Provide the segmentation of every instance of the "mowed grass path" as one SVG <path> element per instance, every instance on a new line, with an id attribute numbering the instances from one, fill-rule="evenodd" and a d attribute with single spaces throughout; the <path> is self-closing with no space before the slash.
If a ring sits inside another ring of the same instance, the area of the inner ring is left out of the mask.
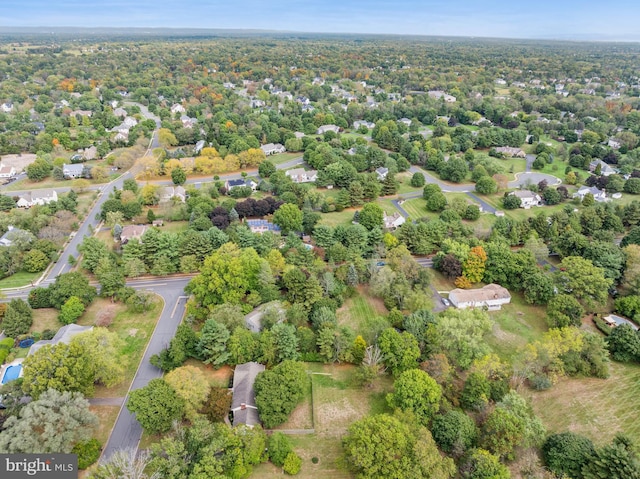
<path id="1" fill-rule="evenodd" d="M 611 441 L 616 433 L 623 432 L 628 435 L 637 443 L 640 439 L 640 422 L 637 418 L 640 407 L 640 365 L 611 363 L 610 367 L 611 376 L 607 379 L 584 378 L 580 379 L 564 379 L 547 391 L 527 391 L 527 395 L 532 399 L 533 408 L 550 432 L 572 431 L 587 436 L 599 446 Z"/>

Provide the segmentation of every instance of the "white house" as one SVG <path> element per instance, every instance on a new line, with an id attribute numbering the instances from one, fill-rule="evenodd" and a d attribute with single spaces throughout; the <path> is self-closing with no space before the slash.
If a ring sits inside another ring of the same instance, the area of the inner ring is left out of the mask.
<path id="1" fill-rule="evenodd" d="M 429 97 L 437 100 L 442 99 L 446 102 L 448 103 L 452 103 L 456 102 L 456 97 L 453 96 L 445 93 L 444 91 L 436 90 L 431 90 L 433 91 L 428 91 L 428 95 Z"/>
<path id="2" fill-rule="evenodd" d="M 11 112 L 13 109 L 14 108 L 12 103 L 10 102 L 6 102 L 1 104 L 0 106 L 0 110 L 5 113 Z"/>
<path id="3" fill-rule="evenodd" d="M 294 168 L 296 169 L 286 170 L 285 175 L 291 178 L 294 183 L 304 183 L 315 182 L 317 179 L 318 170 L 310 170 L 306 171 L 302 168 Z"/>
<path id="4" fill-rule="evenodd" d="M 526 155 L 524 151 L 520 148 L 508 147 L 498 147 L 494 149 L 498 153 L 504 154 L 506 156 L 513 157 L 517 157 L 524 158 Z"/>
<path id="5" fill-rule="evenodd" d="M 525 209 L 529 209 L 533 206 L 542 206 L 542 198 L 538 194 L 528 190 L 517 190 L 510 193 L 510 194 L 519 198 L 521 203 L 521 207 Z"/>
<path id="6" fill-rule="evenodd" d="M 138 121 L 133 117 L 127 117 L 123 120 L 123 124 L 129 127 L 130 128 L 137 125 L 138 123 Z"/>
<path id="7" fill-rule="evenodd" d="M 160 188 L 158 192 L 159 196 L 159 203 L 165 203 L 171 201 L 172 198 L 177 198 L 180 202 L 185 202 L 186 198 L 186 193 L 185 189 L 181 186 L 175 186 L 177 187 L 170 186 L 166 186 Z"/>
<path id="8" fill-rule="evenodd" d="M 184 128 L 192 129 L 191 128 L 197 123 L 197 119 L 195 118 L 190 117 L 186 115 L 182 115 L 180 118 L 180 122 L 181 121 Z"/>
<path id="9" fill-rule="evenodd" d="M 605 176 L 609 176 L 613 174 L 617 173 L 617 170 L 610 166 L 610 165 L 599 159 L 597 159 L 590 162 L 589 167 L 589 172 L 595 173 L 596 169 L 600 166 L 600 175 Z"/>
<path id="10" fill-rule="evenodd" d="M 65 179 L 72 179 L 79 178 L 83 176 L 84 164 L 63 164 L 62 170 L 64 175 Z"/>
<path id="11" fill-rule="evenodd" d="M 183 113 L 187 111 L 185 109 L 181 104 L 177 103 L 176 103 L 171 106 L 171 113 L 174 114 L 179 113 Z"/>
<path id="12" fill-rule="evenodd" d="M 318 128 L 316 134 L 321 135 L 325 133 L 325 132 L 332 131 L 335 133 L 339 133 L 340 129 L 341 128 L 335 125 L 330 124 L 328 125 L 323 125 Z"/>
<path id="13" fill-rule="evenodd" d="M 383 181 L 387 176 L 389 171 L 388 168 L 384 167 L 380 167 L 375 170 L 379 181 Z"/>
<path id="14" fill-rule="evenodd" d="M 577 192 L 573 194 L 573 198 L 579 198 L 581 202 L 587 194 L 591 193 L 593 196 L 596 202 L 603 202 L 607 201 L 605 192 L 595 187 L 582 186 Z"/>
<path id="15" fill-rule="evenodd" d="M 375 123 L 366 121 L 364 120 L 355 120 L 353 124 L 353 128 L 357 130 L 358 129 L 362 126 L 364 126 L 368 129 L 372 129 L 375 128 Z"/>
<path id="16" fill-rule="evenodd" d="M 37 190 L 20 195 L 16 203 L 17 206 L 20 207 L 28 208 L 35 205 L 43 205 L 48 204 L 53 201 L 57 201 L 58 197 L 55 190 Z"/>
<path id="17" fill-rule="evenodd" d="M 613 149 L 619 149 L 622 145 L 620 141 L 616 139 L 612 138 L 611 137 L 608 141 L 607 145 Z"/>
<path id="18" fill-rule="evenodd" d="M 478 289 L 454 289 L 449 294 L 449 300 L 453 306 L 460 309 L 480 307 L 482 308 L 486 307 L 489 310 L 500 310 L 502 305 L 510 303 L 511 295 L 507 289 L 497 284 L 490 284 Z"/>
<path id="19" fill-rule="evenodd" d="M 249 187 L 255 191 L 257 187 L 257 183 L 250 179 L 245 180 L 241 178 L 239 179 L 233 179 L 225 181 L 225 186 L 228 192 L 235 188 L 240 187 Z"/>
<path id="20" fill-rule="evenodd" d="M 393 215 L 389 216 L 383 211 L 383 220 L 384 228 L 388 230 L 394 230 L 406 222 L 406 218 L 399 213 L 400 212 L 395 212 Z"/>
<path id="21" fill-rule="evenodd" d="M 399 122 L 404 124 L 408 127 L 410 127 L 412 123 L 412 120 L 408 118 L 405 117 L 398 120 Z"/>
<path id="22" fill-rule="evenodd" d="M 286 152 L 286 148 L 281 144 L 277 143 L 279 144 L 267 143 L 269 144 L 262 145 L 260 148 L 265 154 L 267 156 Z"/>
<path id="23" fill-rule="evenodd" d="M 3 165 L 1 166 L 0 167 L 0 178 L 10 178 L 16 175 L 16 170 L 13 166 Z"/>

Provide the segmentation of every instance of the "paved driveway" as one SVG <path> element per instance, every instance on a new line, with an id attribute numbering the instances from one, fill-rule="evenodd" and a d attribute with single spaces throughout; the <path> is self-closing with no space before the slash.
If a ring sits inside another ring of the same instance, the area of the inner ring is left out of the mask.
<path id="1" fill-rule="evenodd" d="M 516 188 L 533 184 L 538 184 L 541 180 L 546 180 L 549 186 L 559 185 L 563 182 L 558 178 L 549 174 L 534 172 L 526 172 L 522 173 L 516 174 L 516 179 L 508 183 L 509 188 Z"/>

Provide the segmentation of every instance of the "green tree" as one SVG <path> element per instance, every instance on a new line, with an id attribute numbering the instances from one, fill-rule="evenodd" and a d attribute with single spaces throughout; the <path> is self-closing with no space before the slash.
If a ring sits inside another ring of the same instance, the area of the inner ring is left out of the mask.
<path id="1" fill-rule="evenodd" d="M 412 176 L 410 183 L 410 185 L 417 188 L 422 187 L 425 185 L 425 179 L 424 174 L 420 172 L 415 172 Z"/>
<path id="2" fill-rule="evenodd" d="M 62 307 L 58 316 L 58 320 L 63 324 L 67 325 L 68 324 L 75 323 L 77 319 L 81 317 L 85 309 L 84 305 L 80 299 L 76 296 L 72 296 L 64 303 Z"/>
<path id="3" fill-rule="evenodd" d="M 486 375 L 480 372 L 472 372 L 466 379 L 460 400 L 461 404 L 465 409 L 474 410 L 482 410 L 489 402 L 491 395 L 491 385 Z"/>
<path id="4" fill-rule="evenodd" d="M 394 392 L 387 395 L 387 401 L 390 406 L 398 408 L 404 411 L 409 411 L 413 412 L 418 420 L 424 425 L 428 425 L 435 414 L 439 409 L 442 396 L 442 389 L 438 383 L 425 372 L 419 369 L 410 369 L 400 374 L 394 383 Z"/>
<path id="5" fill-rule="evenodd" d="M 444 452 L 453 454 L 458 457 L 462 454 L 474 444 L 478 434 L 477 428 L 473 419 L 461 411 L 455 410 L 451 410 L 442 415 L 437 415 L 433 420 L 431 430 L 434 439 L 437 444 Z"/>
<path id="6" fill-rule="evenodd" d="M 281 362 L 285 360 L 298 360 L 298 340 L 295 332 L 295 328 L 293 325 L 280 322 L 274 325 L 271 329 L 272 334 L 276 351 L 276 361 Z"/>
<path id="7" fill-rule="evenodd" d="M 488 176 L 483 176 L 477 180 L 475 187 L 475 191 L 481 194 L 487 195 L 495 193 L 497 190 L 497 185 L 496 181 L 492 178 Z"/>
<path id="8" fill-rule="evenodd" d="M 582 477 L 585 479 L 636 479 L 640 478 L 640 461 L 637 454 L 634 449 L 632 444 L 624 437 L 617 436 L 611 444 L 598 449 L 589 461 L 585 465 L 582 470 Z"/>
<path id="9" fill-rule="evenodd" d="M 500 463 L 499 457 L 492 454 L 488 451 L 483 449 L 474 449 L 467 457 L 461 467 L 461 477 L 465 479 L 510 479 L 511 477 L 509 470 L 504 464 Z"/>
<path id="10" fill-rule="evenodd" d="M 276 467 L 283 467 L 288 455 L 293 452 L 293 446 L 289 437 L 280 432 L 275 432 L 268 438 L 268 449 L 269 459 Z"/>
<path id="11" fill-rule="evenodd" d="M 557 294 L 548 302 L 547 311 L 547 322 L 551 328 L 560 328 L 568 326 L 573 326 L 580 327 L 582 318 L 585 313 L 584 309 L 580 303 L 572 296 L 568 294 Z"/>
<path id="12" fill-rule="evenodd" d="M 24 300 L 20 299 L 12 299 L 7 306 L 1 323 L 2 328 L 7 336 L 15 338 L 20 335 L 27 333 L 33 324 L 33 314 L 32 310 Z"/>
<path id="13" fill-rule="evenodd" d="M 551 471 L 560 477 L 564 475 L 571 478 L 582 478 L 582 468 L 593 460 L 595 453 L 595 448 L 593 442 L 588 438 L 572 432 L 562 432 L 564 433 L 553 434 L 548 437 L 542 447 L 542 452 L 544 461 Z"/>
<path id="14" fill-rule="evenodd" d="M 435 212 L 443 211 L 447 204 L 446 198 L 444 194 L 440 192 L 432 193 L 426 203 L 426 208 L 430 211 Z"/>
<path id="15" fill-rule="evenodd" d="M 187 178 L 187 176 L 183 168 L 179 167 L 176 168 L 175 168 L 171 171 L 171 175 L 172 181 L 174 185 L 182 185 L 186 182 Z"/>
<path id="16" fill-rule="evenodd" d="M 49 257 L 44 253 L 37 249 L 32 249 L 25 254 L 23 258 L 23 266 L 24 270 L 28 272 L 33 273 L 39 272 L 45 270 L 48 265 L 50 261 Z"/>
<path id="17" fill-rule="evenodd" d="M 556 282 L 560 290 L 569 293 L 576 298 L 583 301 L 588 308 L 592 308 L 605 303 L 608 296 L 608 290 L 612 284 L 612 280 L 605 277 L 604 270 L 594 265 L 590 260 L 577 256 L 568 256 L 562 260 L 555 275 Z"/>
<path id="18" fill-rule="evenodd" d="M 82 267 L 93 273 L 97 267 L 100 260 L 107 257 L 109 253 L 104 242 L 93 236 L 84 237 L 82 244 L 78 247 L 78 251 L 82 254 Z"/>
<path id="19" fill-rule="evenodd" d="M 81 441 L 88 440 L 98 425 L 98 419 L 89 409 L 89 402 L 78 392 L 59 392 L 50 388 L 37 399 L 32 401 L 22 408 L 18 416 L 9 416 L 4 424 L 4 428 L 0 435 L 0 450 L 7 453 L 71 453 L 74 445 Z"/>
<path id="20" fill-rule="evenodd" d="M 606 339 L 607 346 L 612 358 L 617 361 L 626 362 L 637 361 L 640 357 L 640 338 L 631 326 L 627 324 L 622 324 L 614 328 Z"/>
<path id="21" fill-rule="evenodd" d="M 254 386 L 256 397 L 256 404 L 260 412 L 260 418 L 266 428 L 272 428 L 286 421 L 289 415 L 301 400 L 309 382 L 303 363 L 287 360 L 276 366 L 271 370 L 261 372 L 256 378 Z"/>
<path id="22" fill-rule="evenodd" d="M 84 305 L 87 306 L 92 302 L 96 295 L 96 288 L 89 285 L 89 280 L 82 274 L 78 272 L 70 272 L 57 276 L 55 282 L 49 287 L 51 303 L 57 309 L 61 309 L 62 305 L 72 296 L 76 296 L 81 299 Z"/>
<path id="23" fill-rule="evenodd" d="M 185 410 L 185 404 L 183 399 L 178 396 L 174 389 L 170 386 L 162 379 L 152 379 L 145 387 L 135 390 L 130 393 L 127 405 L 128 410 L 136 415 L 136 418 L 144 430 L 152 434 L 162 433 L 168 431 L 171 427 L 173 421 L 181 419 Z"/>
<path id="24" fill-rule="evenodd" d="M 205 322 L 200 336 L 200 340 L 197 348 L 199 356 L 203 358 L 206 364 L 211 364 L 215 367 L 219 367 L 225 364 L 228 360 L 227 342 L 230 336 L 229 330 L 223 325 L 212 319 L 210 319 Z"/>
<path id="25" fill-rule="evenodd" d="M 196 366 L 184 366 L 175 369 L 165 375 L 164 379 L 169 386 L 173 388 L 176 393 L 184 402 L 184 413 L 186 418 L 193 421 L 209 396 L 210 386 L 206 377 Z"/>
<path id="26" fill-rule="evenodd" d="M 524 277 L 523 285 L 525 300 L 531 304 L 545 304 L 555 297 L 555 292 L 552 277 L 542 272 L 536 271 Z"/>
<path id="27" fill-rule="evenodd" d="M 302 230 L 303 212 L 297 207 L 299 206 L 289 203 L 285 203 L 276 210 L 273 216 L 273 222 L 279 226 L 282 230 L 282 234 L 286 235 L 290 232 L 298 232 Z"/>
<path id="28" fill-rule="evenodd" d="M 369 231 L 377 227 L 383 227 L 383 210 L 378 204 L 374 203 L 367 203 L 360 211 L 358 222 L 363 226 Z"/>
<path id="29" fill-rule="evenodd" d="M 387 328 L 382 332 L 378 338 L 377 344 L 383 356 L 385 365 L 389 368 L 394 376 L 398 376 L 405 371 L 415 368 L 420 355 L 420 351 L 417 339 L 411 334 L 406 332 L 400 333 L 393 328 Z"/>

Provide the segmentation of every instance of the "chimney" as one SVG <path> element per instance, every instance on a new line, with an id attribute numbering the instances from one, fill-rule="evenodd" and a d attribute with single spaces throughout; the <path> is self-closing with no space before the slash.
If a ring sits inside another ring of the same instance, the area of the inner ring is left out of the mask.
<path id="1" fill-rule="evenodd" d="M 246 408 L 246 403 L 241 403 L 240 408 L 241 410 L 245 410 Z"/>

